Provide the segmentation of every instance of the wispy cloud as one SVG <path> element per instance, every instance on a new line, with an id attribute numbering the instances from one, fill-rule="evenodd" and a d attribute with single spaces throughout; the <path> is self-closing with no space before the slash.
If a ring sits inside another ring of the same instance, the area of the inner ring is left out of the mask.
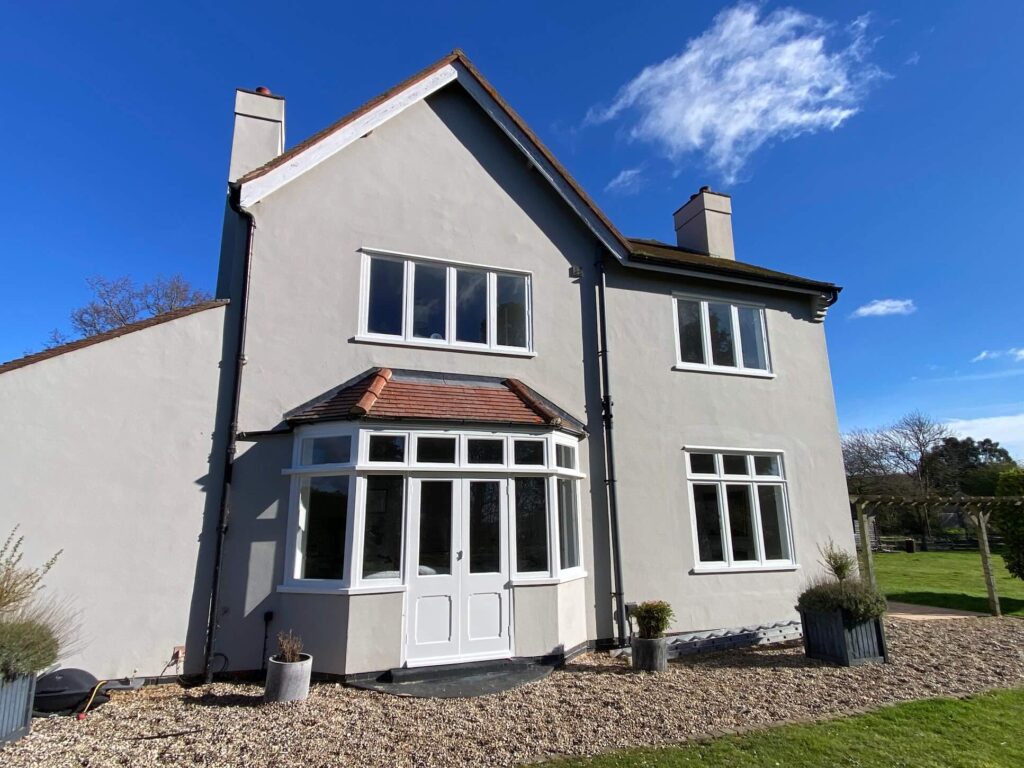
<path id="1" fill-rule="evenodd" d="M 972 437 L 976 439 L 988 438 L 997 441 L 1019 459 L 1024 457 L 1024 413 L 1002 416 L 995 416 L 966 419 L 952 419 L 947 422 L 947 426 L 955 433 L 963 437 Z"/>
<path id="2" fill-rule="evenodd" d="M 640 190 L 643 181 L 642 168 L 622 169 L 613 179 L 612 178 L 604 188 L 606 192 L 624 195 L 636 194 Z"/>
<path id="3" fill-rule="evenodd" d="M 920 61 L 920 55 L 916 50 L 908 57 L 904 63 L 907 66 L 916 66 Z"/>
<path id="4" fill-rule="evenodd" d="M 860 306 L 851 314 L 851 318 L 875 317 L 895 315 L 911 315 L 917 308 L 912 299 L 877 299 Z"/>
<path id="5" fill-rule="evenodd" d="M 1024 348 L 1010 348 L 1005 350 L 983 350 L 970 361 L 974 363 L 1002 358 L 1009 358 L 1015 362 L 1024 362 Z"/>
<path id="6" fill-rule="evenodd" d="M 751 155 L 769 140 L 788 140 L 802 134 L 836 129 L 857 112 L 870 84 L 885 74 L 865 59 L 874 42 L 867 37 L 868 15 L 859 17 L 842 31 L 843 42 L 837 42 L 837 29 L 823 19 L 789 8 L 778 9 L 762 17 L 762 6 L 744 2 L 718 13 L 708 31 L 688 41 L 681 53 L 644 69 L 620 90 L 610 105 L 591 108 L 585 123 L 602 123 L 630 114 L 629 137 L 655 143 L 673 160 L 696 150 L 704 153 L 711 167 L 722 174 L 724 182 L 733 184 Z"/>

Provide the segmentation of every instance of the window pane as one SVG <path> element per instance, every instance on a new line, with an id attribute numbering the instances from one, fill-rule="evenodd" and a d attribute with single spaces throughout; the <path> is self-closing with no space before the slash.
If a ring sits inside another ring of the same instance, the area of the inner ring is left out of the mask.
<path id="1" fill-rule="evenodd" d="M 343 580 L 349 485 L 349 477 L 313 477 L 302 480 L 300 496 L 304 514 L 304 527 L 299 532 L 299 547 L 302 554 L 302 569 L 301 578 Z"/>
<path id="2" fill-rule="evenodd" d="M 497 333 L 496 344 L 504 346 L 527 347 L 526 316 L 526 278 L 521 276 L 497 275 Z"/>
<path id="3" fill-rule="evenodd" d="M 504 464 L 504 440 L 500 439 L 467 439 L 468 463 L 473 464 Z"/>
<path id="4" fill-rule="evenodd" d="M 487 343 L 487 273 L 469 270 L 456 269 L 456 340 L 474 343 Z"/>
<path id="5" fill-rule="evenodd" d="M 471 573 L 496 573 L 501 571 L 500 550 L 501 541 L 500 532 L 500 483 L 493 481 L 470 481 L 469 517 L 469 564 Z"/>
<path id="6" fill-rule="evenodd" d="M 546 504 L 546 479 L 538 477 L 520 477 L 515 479 L 517 572 L 548 571 L 547 515 Z"/>
<path id="7" fill-rule="evenodd" d="M 402 335 L 404 262 L 371 257 L 370 264 L 370 281 L 368 309 L 368 332 L 392 335 Z"/>
<path id="8" fill-rule="evenodd" d="M 758 496 L 764 544 L 765 558 L 769 560 L 789 560 L 791 557 L 784 511 L 783 488 L 779 486 L 762 485 L 758 487 Z"/>
<path id="9" fill-rule="evenodd" d="M 362 575 L 365 579 L 388 578 L 401 578 L 400 566 L 403 519 L 403 477 L 396 475 L 371 475 L 366 480 L 365 532 Z"/>
<path id="10" fill-rule="evenodd" d="M 745 455 L 734 455 L 726 454 L 722 456 L 723 473 L 729 475 L 748 475 L 747 458 Z"/>
<path id="11" fill-rule="evenodd" d="M 769 455 L 767 456 L 754 456 L 754 462 L 755 474 L 763 476 L 773 476 L 777 477 L 781 475 L 778 456 Z"/>
<path id="12" fill-rule="evenodd" d="M 452 513 L 452 481 L 446 481 L 422 481 L 420 488 L 420 511 L 418 572 L 420 576 L 428 575 L 451 574 Z"/>
<path id="13" fill-rule="evenodd" d="M 572 446 L 556 444 L 556 463 L 558 467 L 569 469 L 576 469 L 576 449 Z"/>
<path id="14" fill-rule="evenodd" d="M 691 472 L 701 474 L 717 474 L 715 463 L 715 455 L 708 453 L 691 453 L 689 456 Z"/>
<path id="15" fill-rule="evenodd" d="M 440 340 L 446 339 L 447 289 L 447 267 L 417 263 L 414 270 L 413 327 L 413 337 Z"/>
<path id="16" fill-rule="evenodd" d="M 748 307 L 738 307 L 738 312 L 741 341 L 743 353 L 743 366 L 767 371 L 767 358 L 762 321 L 762 310 Z"/>
<path id="17" fill-rule="evenodd" d="M 732 556 L 734 561 L 750 561 L 757 560 L 758 556 L 755 539 L 750 494 L 750 486 L 744 485 L 726 485 L 726 491 L 732 549 Z"/>
<path id="18" fill-rule="evenodd" d="M 405 454 L 405 437 L 400 435 L 375 435 L 369 437 L 369 462 L 403 462 Z"/>
<path id="19" fill-rule="evenodd" d="M 350 461 L 351 449 L 351 436 L 337 436 L 310 438 L 303 438 L 301 452 L 301 465 L 307 465 L 345 463 Z"/>
<path id="20" fill-rule="evenodd" d="M 687 363 L 705 363 L 705 357 L 703 345 L 703 336 L 701 324 L 701 303 L 696 301 L 677 299 L 677 317 L 680 346 L 680 361 Z"/>
<path id="21" fill-rule="evenodd" d="M 576 501 L 576 480 L 557 479 L 558 489 L 559 531 L 560 551 L 560 566 L 563 570 L 580 566 L 579 543 L 579 516 Z"/>
<path id="22" fill-rule="evenodd" d="M 539 465 L 543 466 L 545 463 L 544 442 L 536 440 L 516 440 L 514 443 L 514 462 L 518 465 Z"/>
<path id="23" fill-rule="evenodd" d="M 698 542 L 698 554 L 700 562 L 720 562 L 724 560 L 724 548 L 718 497 L 717 486 L 708 484 L 695 484 L 693 487 L 695 508 L 696 526 Z"/>
<path id="24" fill-rule="evenodd" d="M 712 361 L 716 365 L 736 367 L 732 325 L 732 310 L 731 305 L 722 303 L 708 303 L 712 355 Z"/>
<path id="25" fill-rule="evenodd" d="M 418 437 L 417 442 L 417 461 L 421 463 L 434 463 L 453 464 L 456 460 L 456 437 Z"/>

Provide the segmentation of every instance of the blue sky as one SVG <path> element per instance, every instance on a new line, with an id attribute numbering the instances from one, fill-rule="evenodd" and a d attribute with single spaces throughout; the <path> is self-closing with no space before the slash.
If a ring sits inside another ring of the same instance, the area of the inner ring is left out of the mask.
<path id="1" fill-rule="evenodd" d="M 703 183 L 733 194 L 736 253 L 741 260 L 840 283 L 846 290 L 826 321 L 841 427 L 876 427 L 918 408 L 971 434 L 999 438 L 1024 459 L 1024 332 L 1018 304 L 1024 272 L 1024 156 L 1020 140 L 1024 114 L 1024 6 L 1017 2 L 803 2 L 748 5 L 684 2 L 588 3 L 283 4 L 279 3 L 7 4 L 0 34 L 0 83 L 6 108 L 0 126 L 6 179 L 0 187 L 0 245 L 5 275 L 0 284 L 0 360 L 38 349 L 54 327 L 67 328 L 67 312 L 87 298 L 86 276 L 129 274 L 139 280 L 178 272 L 212 290 L 219 242 L 235 87 L 265 85 L 287 97 L 289 145 L 294 143 L 449 51 L 461 46 L 627 235 L 673 239 L 671 212 Z"/>

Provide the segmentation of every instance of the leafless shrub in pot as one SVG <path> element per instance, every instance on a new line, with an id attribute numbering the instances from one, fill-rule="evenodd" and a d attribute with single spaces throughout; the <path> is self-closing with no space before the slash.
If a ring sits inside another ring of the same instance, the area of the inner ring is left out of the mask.
<path id="1" fill-rule="evenodd" d="M 291 629 L 287 632 L 280 632 L 277 637 L 279 653 L 275 656 L 275 660 L 284 663 L 294 663 L 302 660 L 303 648 L 303 643 L 300 637 L 294 634 Z"/>

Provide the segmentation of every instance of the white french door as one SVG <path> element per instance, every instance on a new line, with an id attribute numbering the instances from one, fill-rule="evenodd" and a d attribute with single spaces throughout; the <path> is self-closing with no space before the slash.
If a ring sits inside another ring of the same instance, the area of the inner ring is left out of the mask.
<path id="1" fill-rule="evenodd" d="M 509 572 L 508 480 L 502 478 L 410 478 L 409 552 L 406 642 L 406 659 L 410 666 L 506 657 L 511 654 L 511 600 Z"/>

